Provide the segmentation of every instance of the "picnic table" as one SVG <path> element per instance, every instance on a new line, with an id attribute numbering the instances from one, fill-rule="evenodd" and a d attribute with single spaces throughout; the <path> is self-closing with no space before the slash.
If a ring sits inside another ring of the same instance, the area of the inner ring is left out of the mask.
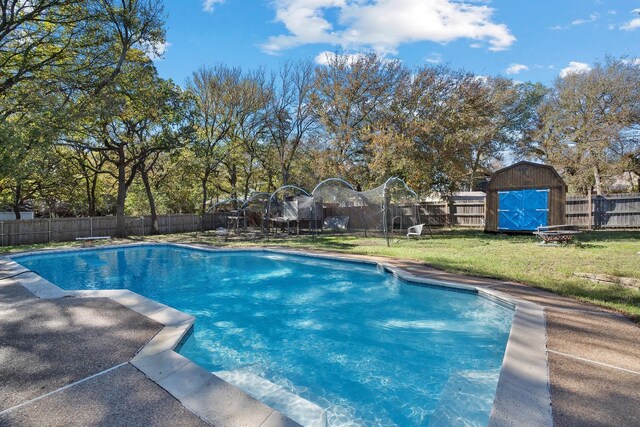
<path id="1" fill-rule="evenodd" d="M 557 225 L 555 226 L 543 226 L 537 227 L 537 230 L 533 234 L 537 236 L 540 241 L 540 244 L 567 244 L 571 242 L 576 235 L 582 232 L 573 225 Z"/>

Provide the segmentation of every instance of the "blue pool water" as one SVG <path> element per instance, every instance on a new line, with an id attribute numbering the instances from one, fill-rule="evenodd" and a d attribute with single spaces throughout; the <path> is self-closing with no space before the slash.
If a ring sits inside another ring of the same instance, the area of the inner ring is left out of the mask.
<path id="1" fill-rule="evenodd" d="M 16 261 L 64 289 L 128 289 L 197 317 L 194 332 L 179 352 L 210 371 L 245 375 L 238 385 L 255 395 L 261 393 L 251 389 L 254 378 L 261 378 L 287 392 L 291 392 L 324 409 L 329 425 L 487 425 L 514 310 L 471 293 L 452 291 L 406 283 L 370 265 L 258 251 L 214 252 L 167 245 L 153 245 L 15 257 Z M 279 402 L 265 400 L 277 407 Z"/>

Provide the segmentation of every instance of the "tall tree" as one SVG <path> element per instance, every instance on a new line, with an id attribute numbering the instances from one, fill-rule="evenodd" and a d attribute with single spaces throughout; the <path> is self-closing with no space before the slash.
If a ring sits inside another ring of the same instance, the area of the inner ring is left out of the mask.
<path id="1" fill-rule="evenodd" d="M 152 51 L 164 42 L 164 15 L 162 1 L 156 0 L 0 0 L 0 96 L 12 95 L 16 104 L 20 104 L 20 91 L 11 91 L 23 81 L 36 81 L 52 90 L 59 89 L 67 92 L 82 89 L 96 93 L 112 82 L 120 72 L 129 51 L 135 47 Z"/>
<path id="2" fill-rule="evenodd" d="M 396 88 L 390 106 L 382 110 L 380 118 L 370 132 L 372 158 L 369 165 L 371 172 L 381 178 L 392 175 L 404 177 L 413 187 L 422 191 L 435 191 L 446 194 L 456 190 L 467 170 L 465 162 L 468 152 L 465 140 L 467 129 L 465 122 L 469 110 L 464 95 L 465 82 L 473 80 L 475 76 L 463 72 L 453 71 L 446 67 L 424 67 L 400 81 Z"/>
<path id="3" fill-rule="evenodd" d="M 466 158 L 468 174 L 466 186 L 468 190 L 472 191 L 478 171 L 482 169 L 489 170 L 493 162 L 501 160 L 507 152 L 513 152 L 526 133 L 530 131 L 534 122 L 536 110 L 546 92 L 546 88 L 540 84 L 523 83 L 515 84 L 511 80 L 499 77 L 467 78 L 460 88 L 464 105 L 464 113 L 460 119 L 466 128 L 462 130 L 463 142 L 467 148 Z"/>
<path id="4" fill-rule="evenodd" d="M 98 185 L 100 176 L 105 173 L 103 167 L 107 159 L 102 151 L 93 151 L 81 146 L 76 145 L 71 147 L 57 146 L 57 154 L 59 158 L 68 164 L 79 176 L 84 189 L 86 205 L 86 214 L 89 216 L 96 216 L 98 211 Z"/>
<path id="5" fill-rule="evenodd" d="M 290 183 L 292 165 L 295 160 L 299 148 L 305 141 L 317 128 L 318 124 L 317 115 L 311 105 L 311 97 L 314 86 L 314 64 L 310 61 L 304 61 L 294 62 L 288 61 L 281 65 L 279 72 L 271 77 L 267 105 L 269 140 L 269 144 L 274 153 L 274 157 L 280 170 L 280 185 L 286 185 Z"/>
<path id="6" fill-rule="evenodd" d="M 232 68 L 222 65 L 218 65 L 214 67 L 202 67 L 195 72 L 187 82 L 187 89 L 194 95 L 196 106 L 195 123 L 195 132 L 194 137 L 189 146 L 193 153 L 194 167 L 199 178 L 201 189 L 201 212 L 206 212 L 211 179 L 231 149 L 231 141 L 237 121 L 237 117 L 242 108 L 241 86 L 243 77 L 240 68 Z"/>
<path id="7" fill-rule="evenodd" d="M 327 145 L 329 168 L 324 174 L 342 176 L 361 187 L 368 184 L 370 180 L 367 164 L 373 154 L 369 149 L 368 142 L 371 135 L 371 129 L 379 119 L 384 109 L 389 108 L 398 85 L 408 77 L 408 72 L 399 61 L 387 60 L 373 53 L 354 57 L 337 54 L 327 56 L 327 66 L 318 67 L 313 100 L 313 104 L 329 140 Z"/>
<path id="8" fill-rule="evenodd" d="M 67 131 L 67 125 L 80 120 L 87 107 L 104 88 L 112 84 L 121 72 L 126 56 L 136 47 L 153 51 L 164 39 L 162 2 L 157 0 L 0 0 L 0 138 L 0 179 L 13 176 L 22 168 L 22 155 L 28 153 L 42 143 L 38 138 L 24 138 L 25 133 L 15 129 L 30 129 L 33 123 L 50 133 Z"/>
<path id="9" fill-rule="evenodd" d="M 556 80 L 553 88 L 539 109 L 540 122 L 537 130 L 531 137 L 527 147 L 530 153 L 534 153 L 560 170 L 574 189 L 583 191 L 593 185 L 597 194 L 603 194 L 605 178 L 621 174 L 625 168 L 625 161 L 629 154 L 634 152 L 634 140 L 625 137 L 625 133 L 640 123 L 640 67 L 626 60 L 609 58 L 603 63 L 597 63 L 591 71 L 579 73 L 573 73 Z"/>
<path id="10" fill-rule="evenodd" d="M 68 141 L 77 146 L 103 153 L 107 162 L 114 166 L 114 170 L 105 170 L 117 181 L 116 220 L 116 235 L 123 238 L 126 234 L 125 205 L 127 193 L 137 174 L 155 162 L 151 160 L 156 153 L 170 151 L 182 142 L 175 134 L 175 128 L 180 125 L 184 113 L 183 99 L 180 89 L 170 81 L 160 79 L 152 63 L 140 52 L 133 49 L 124 65 L 124 72 L 116 78 L 116 84 L 108 87 L 95 97 L 93 108 L 85 117 L 85 129 L 80 138 L 73 136 Z M 151 194 L 148 193 L 150 206 L 154 206 Z"/>

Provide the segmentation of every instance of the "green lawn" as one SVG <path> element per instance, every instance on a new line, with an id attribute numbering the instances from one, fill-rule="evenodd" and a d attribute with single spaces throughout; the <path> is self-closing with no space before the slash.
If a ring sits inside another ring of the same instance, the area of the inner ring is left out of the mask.
<path id="1" fill-rule="evenodd" d="M 297 237 L 263 240 L 251 242 L 225 242 L 215 237 L 189 234 L 146 237 L 145 240 L 155 240 L 209 243 L 215 245 L 279 245 L 289 247 L 322 249 L 355 254 L 375 255 L 414 260 L 451 272 L 516 281 L 620 311 L 640 322 L 640 290 L 614 285 L 597 284 L 574 276 L 573 272 L 600 273 L 628 277 L 640 278 L 640 231 L 624 232 L 586 232 L 579 235 L 577 245 L 550 247 L 538 246 L 533 236 L 507 236 L 486 234 L 478 230 L 438 230 L 433 238 L 425 237 L 420 240 L 393 239 L 391 247 L 386 246 L 384 239 L 347 236 Z M 0 252 L 50 247 L 40 245 L 29 247 L 0 248 Z"/>

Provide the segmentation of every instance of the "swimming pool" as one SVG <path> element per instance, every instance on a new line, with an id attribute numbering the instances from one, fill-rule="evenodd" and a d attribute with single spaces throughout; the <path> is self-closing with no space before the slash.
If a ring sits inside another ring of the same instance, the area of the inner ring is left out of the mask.
<path id="1" fill-rule="evenodd" d="M 16 261 L 65 289 L 128 289 L 193 315 L 197 318 L 194 333 L 181 349 L 182 354 L 254 395 L 276 387 L 325 409 L 328 425 L 421 425 L 465 422 L 469 425 L 483 425 L 488 421 L 514 310 L 469 292 L 459 292 L 409 284 L 371 265 L 260 251 L 211 251 L 164 245 L 146 245 L 16 257 Z M 279 401 L 266 398 L 265 402 L 278 408 Z"/>

